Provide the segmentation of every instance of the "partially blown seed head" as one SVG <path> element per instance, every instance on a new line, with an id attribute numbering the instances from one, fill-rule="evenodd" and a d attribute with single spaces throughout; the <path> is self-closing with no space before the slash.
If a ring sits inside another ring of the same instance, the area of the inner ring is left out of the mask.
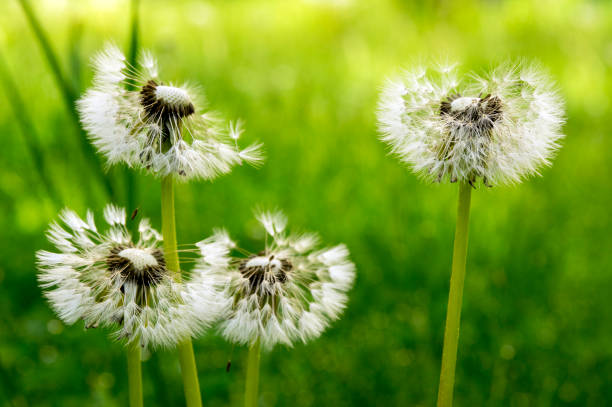
<path id="1" fill-rule="evenodd" d="M 445 180 L 467 182 L 474 185 L 478 179 L 487 185 L 517 182 L 529 175 L 538 173 L 540 168 L 550 164 L 550 159 L 559 146 L 558 142 L 563 136 L 561 129 L 564 122 L 563 103 L 548 78 L 536 66 L 518 65 L 499 67 L 486 76 L 473 75 L 466 81 L 459 80 L 454 66 L 444 66 L 434 69 L 421 67 L 406 71 L 401 79 L 388 82 L 383 91 L 379 105 L 378 118 L 381 138 L 391 146 L 391 151 L 426 179 L 439 182 Z"/>
<path id="2" fill-rule="evenodd" d="M 280 213 L 262 213 L 257 216 L 270 238 L 262 251 L 248 256 L 234 258 L 226 257 L 221 266 L 207 270 L 217 281 L 225 283 L 232 304 L 227 318 L 221 322 L 221 333 L 230 341 L 241 344 L 252 344 L 259 340 L 264 348 L 270 349 L 276 344 L 280 343 L 290 346 L 296 341 L 306 342 L 319 336 L 330 323 L 340 317 L 348 299 L 346 293 L 351 288 L 355 276 L 354 265 L 348 258 L 349 253 L 344 244 L 329 248 L 317 249 L 318 237 L 313 234 L 289 234 L 285 231 L 287 219 Z M 198 243 L 203 262 L 224 248 L 227 256 L 234 245 L 224 232 L 218 232 L 214 237 Z"/>
<path id="3" fill-rule="evenodd" d="M 156 60 L 149 54 L 143 53 L 137 68 L 130 66 L 118 48 L 109 45 L 93 59 L 95 72 L 94 84 L 78 102 L 81 119 L 93 143 L 106 157 L 109 164 L 125 163 L 129 166 L 143 169 L 159 176 L 176 175 L 178 179 L 198 178 L 211 179 L 221 174 L 230 172 L 233 166 L 245 162 L 257 165 L 262 161 L 261 145 L 255 144 L 243 149 L 238 148 L 237 140 L 242 132 L 239 125 L 230 124 L 226 129 L 222 129 L 214 114 L 200 111 L 197 91 L 185 85 L 179 86 L 163 82 L 159 79 Z"/>
<path id="4" fill-rule="evenodd" d="M 53 308 L 68 325 L 82 319 L 88 329 L 102 325 L 115 327 L 115 337 L 146 346 L 170 346 L 205 329 L 230 305 L 222 290 L 214 280 L 196 272 L 192 273 L 189 280 L 183 281 L 167 268 L 162 249 L 160 234 L 150 226 L 148 219 L 143 219 L 138 227 L 139 239 L 133 240 L 126 227 L 126 217 L 123 209 L 110 205 L 105 208 L 104 216 L 109 226 L 106 231 L 98 231 L 93 214 L 89 211 L 85 220 L 70 210 L 64 210 L 60 216 L 61 222 L 52 224 L 47 236 L 60 252 L 37 251 L 40 284 Z"/>

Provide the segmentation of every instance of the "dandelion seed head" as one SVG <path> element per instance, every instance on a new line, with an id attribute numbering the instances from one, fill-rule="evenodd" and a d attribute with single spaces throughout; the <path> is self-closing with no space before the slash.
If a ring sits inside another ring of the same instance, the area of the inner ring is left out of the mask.
<path id="1" fill-rule="evenodd" d="M 70 324 L 83 320 L 86 327 L 110 326 L 114 330 L 113 336 L 129 343 L 136 342 L 144 346 L 171 346 L 206 329 L 226 310 L 229 304 L 223 293 L 223 288 L 212 279 L 197 272 L 192 272 L 189 279 L 179 280 L 166 266 L 159 232 L 152 228 L 148 219 L 143 219 L 139 225 L 138 239 L 134 240 L 127 228 L 125 209 L 108 204 L 103 213 L 108 227 L 100 232 L 95 224 L 93 213 L 89 211 L 83 220 L 74 211 L 64 210 L 60 215 L 60 221 L 52 224 L 48 233 L 49 239 L 60 252 L 37 251 L 39 273 L 38 278 L 48 300 L 61 319 Z"/>
<path id="2" fill-rule="evenodd" d="M 244 163 L 256 165 L 264 161 L 260 144 L 254 144 L 243 150 L 238 146 L 237 139 L 243 131 L 239 125 L 230 125 L 228 129 L 223 129 L 213 112 L 203 111 L 198 101 L 202 97 L 195 89 L 185 85 L 178 86 L 164 82 L 159 79 L 157 63 L 152 55 L 146 51 L 140 58 L 138 68 L 131 66 L 117 47 L 110 44 L 93 58 L 94 74 L 93 85 L 78 102 L 81 120 L 92 141 L 101 153 L 105 155 L 110 165 L 121 163 L 150 172 L 160 177 L 173 175 L 180 179 L 200 178 L 211 179 L 231 171 L 234 166 Z"/>
<path id="3" fill-rule="evenodd" d="M 354 264 L 348 259 L 349 253 L 344 245 L 327 248 L 318 248 L 318 237 L 313 234 L 291 234 L 286 231 L 287 219 L 281 212 L 262 212 L 256 217 L 268 234 L 264 250 L 244 257 L 233 257 L 225 262 L 222 268 L 209 268 L 207 272 L 226 287 L 231 304 L 227 318 L 219 326 L 224 338 L 239 344 L 252 344 L 259 340 L 264 348 L 269 349 L 279 343 L 290 346 L 297 341 L 306 342 L 319 336 L 331 322 L 339 318 L 348 301 L 347 292 L 352 286 L 355 277 Z M 204 241 L 199 243 L 202 259 L 210 258 L 211 247 L 224 247 L 228 253 L 231 246 L 222 243 L 227 238 L 220 234 L 215 241 Z"/>
<path id="4" fill-rule="evenodd" d="M 474 183 L 479 179 L 486 185 L 520 182 L 525 177 L 538 173 L 541 167 L 549 165 L 563 135 L 561 129 L 564 122 L 563 103 L 550 80 L 533 64 L 501 65 L 484 76 L 474 75 L 463 81 L 458 78 L 455 65 L 433 68 L 419 67 L 406 71 L 401 78 L 387 83 L 383 90 L 379 104 L 378 117 L 381 139 L 389 144 L 392 153 L 411 166 L 413 170 L 427 180 L 438 182 L 444 180 Z"/>

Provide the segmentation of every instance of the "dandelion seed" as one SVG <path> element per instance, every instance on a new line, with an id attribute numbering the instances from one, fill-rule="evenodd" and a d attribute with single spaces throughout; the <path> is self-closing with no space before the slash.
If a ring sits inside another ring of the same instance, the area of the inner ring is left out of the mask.
<path id="1" fill-rule="evenodd" d="M 264 348 L 272 348 L 277 342 L 290 346 L 297 340 L 305 342 L 319 336 L 331 321 L 338 319 L 346 305 L 347 299 L 346 293 L 352 285 L 355 276 L 354 265 L 348 258 L 349 252 L 343 244 L 331 248 L 317 249 L 318 237 L 313 234 L 287 234 L 286 229 L 287 219 L 280 213 L 264 213 L 258 214 L 258 219 L 271 238 L 262 251 L 244 258 L 235 258 L 229 262 L 226 257 L 222 262 L 224 266 L 199 271 L 211 275 L 220 282 L 225 282 L 232 304 L 229 315 L 221 324 L 221 332 L 230 342 L 252 345 L 259 341 Z M 225 247 L 225 254 L 234 245 L 225 234 L 219 234 L 213 239 L 198 243 L 203 259 L 210 256 L 210 251 L 220 251 L 219 247 Z"/>
<path id="2" fill-rule="evenodd" d="M 213 279 L 201 273 L 194 272 L 189 280 L 181 282 L 167 269 L 161 245 L 162 237 L 150 224 L 148 219 L 142 219 L 138 229 L 139 239 L 134 241 L 126 227 L 126 214 L 124 209 L 109 204 L 104 211 L 104 217 L 109 226 L 105 232 L 98 231 L 92 212 L 88 211 L 85 221 L 74 212 L 66 209 L 60 215 L 61 222 L 52 224 L 48 233 L 49 240 L 57 247 L 59 253 L 41 250 L 37 252 L 39 272 L 38 279 L 51 305 L 63 321 L 70 325 L 82 319 L 86 327 L 109 326 L 117 327 L 115 337 L 131 343 L 138 341 L 142 346 L 170 346 L 200 332 L 214 322 L 229 304 Z M 201 269 L 206 271 L 206 259 L 201 259 Z"/>
<path id="3" fill-rule="evenodd" d="M 138 69 L 130 66 L 119 49 L 110 45 L 93 58 L 95 73 L 93 86 L 78 102 L 81 120 L 93 143 L 106 157 L 109 164 L 125 163 L 129 166 L 144 169 L 158 176 L 177 175 L 184 179 L 193 178 L 211 179 L 231 171 L 233 166 L 244 162 L 256 165 L 263 160 L 260 144 L 254 144 L 241 151 L 236 142 L 242 132 L 241 127 L 232 125 L 224 131 L 213 113 L 201 111 L 197 92 L 192 87 L 162 82 L 159 78 L 157 64 L 154 58 L 148 53 L 142 55 Z M 137 90 L 127 90 L 129 85 Z"/>
<path id="4" fill-rule="evenodd" d="M 486 185 L 518 182 L 526 176 L 537 174 L 540 168 L 550 164 L 550 159 L 559 146 L 564 118 L 563 104 L 549 79 L 534 66 L 518 65 L 499 67 L 486 76 L 473 75 L 470 80 L 462 82 L 457 79 L 455 66 L 449 65 L 431 69 L 420 67 L 407 71 L 401 79 L 389 82 L 384 88 L 379 105 L 378 117 L 381 139 L 391 145 L 391 151 L 412 167 L 415 172 L 430 181 L 468 182 L 473 185 L 479 178 Z"/>

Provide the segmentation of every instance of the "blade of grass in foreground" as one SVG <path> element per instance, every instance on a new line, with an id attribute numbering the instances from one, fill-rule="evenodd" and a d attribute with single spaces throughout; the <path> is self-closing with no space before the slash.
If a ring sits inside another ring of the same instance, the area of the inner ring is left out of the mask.
<path id="1" fill-rule="evenodd" d="M 81 20 L 71 22 L 69 33 L 69 41 L 68 64 L 69 77 L 73 89 L 79 89 L 81 85 L 82 59 L 82 51 L 83 25 Z"/>
<path id="2" fill-rule="evenodd" d="M 132 0 L 131 4 L 130 37 L 128 57 L 128 61 L 133 67 L 137 68 L 137 58 L 139 50 L 139 0 Z M 125 168 L 123 171 L 126 189 L 126 206 L 130 212 L 137 208 L 137 185 L 133 170 L 129 168 Z M 131 82 L 128 86 L 129 90 L 133 90 L 135 86 Z M 133 225 L 137 225 L 137 222 L 132 222 Z"/>
<path id="3" fill-rule="evenodd" d="M 45 188 L 48 195 L 57 207 L 61 206 L 61 202 L 59 194 L 45 168 L 45 157 L 40 147 L 34 125 L 27 113 L 24 101 L 4 61 L 3 55 L 0 52 L 0 76 L 7 98 L 8 103 L 11 107 L 23 134 L 26 146 L 30 154 L 37 172 Z"/>
<path id="4" fill-rule="evenodd" d="M 96 176 L 99 178 L 112 201 L 115 197 L 115 192 L 112 184 L 104 172 L 101 162 L 93 147 L 89 142 L 80 125 L 79 115 L 76 106 L 77 94 L 62 72 L 57 56 L 53 50 L 46 34 L 27 0 L 18 0 L 23 10 L 29 24 L 37 39 L 52 72 L 55 80 L 60 90 L 71 117 L 78 130 L 78 134 L 79 144 L 86 160 L 90 163 Z"/>

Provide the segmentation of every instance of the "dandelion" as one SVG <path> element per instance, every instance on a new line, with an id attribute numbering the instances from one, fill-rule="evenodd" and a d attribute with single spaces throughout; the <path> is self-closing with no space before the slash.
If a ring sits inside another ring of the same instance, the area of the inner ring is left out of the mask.
<path id="1" fill-rule="evenodd" d="M 225 258 L 220 262 L 224 266 L 206 269 L 201 265 L 195 267 L 202 273 L 210 274 L 219 281 L 225 281 L 232 303 L 228 316 L 221 322 L 220 329 L 224 337 L 232 342 L 250 346 L 247 380 L 247 405 L 252 405 L 256 397 L 260 346 L 270 350 L 276 343 L 290 346 L 297 341 L 306 342 L 319 336 L 331 322 L 339 318 L 347 303 L 347 291 L 351 288 L 355 276 L 354 265 L 349 259 L 348 249 L 343 245 L 325 248 L 317 248 L 319 240 L 316 234 L 290 234 L 286 232 L 287 218 L 281 213 L 264 212 L 256 216 L 267 232 L 266 245 L 262 251 L 229 261 Z M 213 252 L 226 254 L 235 245 L 224 233 L 218 232 L 213 237 L 198 243 L 203 260 Z"/>
<path id="2" fill-rule="evenodd" d="M 109 204 L 104 211 L 104 217 L 109 226 L 106 231 L 98 231 L 92 212 L 88 211 L 86 218 L 82 219 L 73 211 L 66 209 L 60 213 L 61 222 L 52 223 L 47 235 L 59 252 L 39 251 L 37 255 L 39 270 L 39 281 L 52 307 L 64 322 L 71 324 L 83 319 L 86 328 L 102 326 L 111 326 L 116 328 L 114 336 L 130 344 L 137 343 L 144 347 L 149 345 L 169 347 L 184 339 L 199 333 L 216 320 L 228 303 L 213 279 L 202 273 L 194 272 L 188 281 L 181 282 L 167 269 L 161 242 L 161 235 L 152 228 L 148 219 L 143 219 L 138 226 L 138 240 L 134 240 L 127 229 L 125 210 Z M 201 269 L 206 270 L 206 259 L 201 259 Z"/>
<path id="3" fill-rule="evenodd" d="M 451 277 L 437 405 L 441 407 L 452 406 L 461 310 L 465 274 L 471 191 L 480 179 L 484 185 L 516 183 L 530 175 L 537 174 L 541 167 L 548 165 L 563 136 L 561 129 L 564 122 L 563 104 L 551 81 L 534 65 L 502 65 L 485 76 L 472 75 L 469 81 L 459 81 L 454 66 L 443 66 L 436 69 L 420 68 L 407 71 L 401 80 L 388 83 L 382 93 L 378 114 L 381 138 L 391 146 L 391 150 L 426 180 L 460 182 L 459 195 Z"/>
<path id="4" fill-rule="evenodd" d="M 255 144 L 241 150 L 238 146 L 237 140 L 241 132 L 231 122 L 227 129 L 222 129 L 213 113 L 201 111 L 198 93 L 194 87 L 163 82 L 159 79 L 157 63 L 150 53 L 143 53 L 137 68 L 131 66 L 117 47 L 110 45 L 94 57 L 93 64 L 95 71 L 93 85 L 78 102 L 81 120 L 93 143 L 106 158 L 109 164 L 124 163 L 131 167 L 144 169 L 160 177 L 175 175 L 183 179 L 194 178 L 211 179 L 231 171 L 232 167 L 243 162 L 257 164 L 262 161 L 261 145 Z"/>
<path id="5" fill-rule="evenodd" d="M 564 116 L 563 103 L 549 79 L 533 65 L 502 65 L 485 76 L 472 75 L 468 81 L 459 80 L 454 66 L 444 66 L 437 69 L 419 68 L 406 71 L 402 79 L 389 82 L 382 92 L 378 115 L 381 138 L 391 146 L 391 150 L 425 179 L 433 181 L 468 182 L 473 186 L 479 179 L 486 185 L 514 183 L 532 174 L 538 174 L 539 168 L 550 164 L 550 158 L 559 147 Z"/>

